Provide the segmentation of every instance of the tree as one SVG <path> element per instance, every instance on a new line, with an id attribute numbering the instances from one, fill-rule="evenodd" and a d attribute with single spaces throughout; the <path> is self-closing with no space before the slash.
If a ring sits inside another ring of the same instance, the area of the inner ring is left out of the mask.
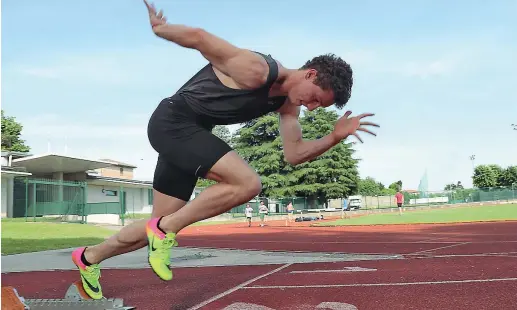
<path id="1" fill-rule="evenodd" d="M 473 185 L 479 188 L 485 188 L 494 187 L 498 185 L 499 173 L 499 169 L 489 165 L 479 165 L 475 168 L 473 178 L 472 176 L 473 181 Z"/>
<path id="2" fill-rule="evenodd" d="M 231 146 L 232 144 L 232 136 L 227 126 L 221 125 L 216 125 L 212 131 L 212 133 Z"/>
<path id="3" fill-rule="evenodd" d="M 504 170 L 501 166 L 493 164 L 488 166 L 492 169 L 492 170 L 496 176 L 496 185 L 494 186 L 503 186 L 504 182 L 503 178 L 504 176 Z"/>
<path id="4" fill-rule="evenodd" d="M 503 172 L 500 178 L 501 186 L 508 187 L 517 186 L 517 166 L 508 166 Z"/>
<path id="5" fill-rule="evenodd" d="M 379 185 L 374 178 L 370 177 L 366 177 L 366 178 L 359 181 L 358 187 L 358 191 L 360 195 L 365 196 L 376 196 L 381 194 L 381 190 L 379 186 Z"/>
<path id="6" fill-rule="evenodd" d="M 235 149 L 243 159 L 247 161 L 255 170 L 261 178 L 263 189 L 261 195 L 265 195 L 271 197 L 283 197 L 294 194 L 284 189 L 291 183 L 288 174 L 293 169 L 284 161 L 283 154 L 282 143 L 279 131 L 279 124 L 278 117 L 272 113 L 248 122 L 236 131 L 234 137 Z"/>
<path id="7" fill-rule="evenodd" d="M 1 143 L 1 149 L 7 151 L 26 152 L 30 152 L 30 146 L 25 145 L 25 141 L 21 139 L 21 132 L 23 127 L 20 123 L 16 121 L 14 117 L 8 117 L 4 115 L 4 111 L 1 109 L 1 136 L 2 134 Z"/>
<path id="8" fill-rule="evenodd" d="M 252 166 L 261 177 L 263 188 L 262 195 L 279 198 L 296 196 L 309 197 L 309 203 L 314 202 L 318 196 L 321 201 L 333 198 L 345 197 L 357 191 L 358 174 L 357 169 L 357 160 L 352 158 L 353 151 L 350 146 L 344 143 L 340 143 L 322 155 L 308 162 L 295 166 L 288 164 L 284 158 L 282 141 L 280 136 L 278 115 L 270 114 L 246 123 L 236 133 L 234 137 L 236 151 Z M 338 116 L 335 112 L 318 109 L 317 111 L 307 112 L 299 119 L 302 127 L 303 138 L 312 140 L 320 138 L 330 133 Z"/>
<path id="9" fill-rule="evenodd" d="M 393 190 L 397 192 L 398 191 L 402 190 L 402 181 L 400 180 L 396 182 L 394 182 L 391 184 L 390 184 L 388 188 Z"/>
<path id="10" fill-rule="evenodd" d="M 455 184 L 456 183 L 447 184 L 444 188 L 444 190 L 449 191 L 453 191 L 457 189 L 463 189 L 463 185 L 462 185 L 461 181 L 459 181 Z"/>

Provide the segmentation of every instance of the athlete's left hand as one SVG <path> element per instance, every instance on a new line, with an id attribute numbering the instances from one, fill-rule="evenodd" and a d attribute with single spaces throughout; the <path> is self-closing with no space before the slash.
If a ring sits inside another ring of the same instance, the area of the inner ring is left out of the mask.
<path id="1" fill-rule="evenodd" d="M 149 14 L 149 18 L 152 28 L 156 27 L 157 26 L 166 24 L 167 20 L 165 16 L 163 16 L 163 10 L 161 10 L 157 13 L 155 6 L 151 3 L 150 5 L 147 1 L 148 0 L 144 0 L 144 2 L 148 10 Z"/>
<path id="2" fill-rule="evenodd" d="M 362 144 L 363 142 L 357 131 L 362 131 L 375 136 L 377 135 L 364 127 L 365 126 L 369 126 L 380 127 L 378 124 L 366 121 L 361 121 L 363 118 L 373 116 L 375 115 L 371 113 L 364 113 L 360 115 L 353 117 L 349 118 L 352 112 L 348 111 L 334 124 L 334 129 L 332 133 L 337 140 L 340 141 L 346 138 L 351 135 L 354 135 Z"/>

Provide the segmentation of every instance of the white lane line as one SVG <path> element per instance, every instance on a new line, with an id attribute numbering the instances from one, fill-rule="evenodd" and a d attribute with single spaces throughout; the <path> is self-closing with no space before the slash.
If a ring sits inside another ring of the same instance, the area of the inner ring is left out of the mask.
<path id="1" fill-rule="evenodd" d="M 506 257 L 515 257 L 516 252 L 498 252 L 496 253 L 482 253 L 460 254 L 445 254 L 437 255 L 429 254 L 425 256 L 420 257 L 416 257 L 416 258 L 420 259 L 427 258 L 425 259 L 432 258 L 430 259 L 437 258 L 444 258 L 465 257 L 499 257 L 497 258 Z M 413 259 L 412 255 L 413 256 L 417 256 L 419 255 L 408 254 L 404 254 L 408 260 L 409 259 Z"/>
<path id="2" fill-rule="evenodd" d="M 282 266 L 264 274 L 247 281 L 230 289 L 211 298 L 203 302 L 188 309 L 189 310 L 194 310 L 199 309 L 204 306 L 230 294 L 238 290 L 243 288 L 248 285 L 262 278 L 266 277 L 275 273 L 292 265 L 293 264 L 289 263 Z"/>
<path id="3" fill-rule="evenodd" d="M 377 269 L 366 268 L 358 267 L 344 267 L 343 269 L 329 270 L 299 270 L 291 271 L 290 273 L 294 274 L 299 273 L 325 273 L 344 272 L 364 272 L 377 271 Z"/>
<path id="4" fill-rule="evenodd" d="M 471 243 L 472 242 L 464 242 L 462 243 L 458 243 L 451 245 L 435 248 L 430 249 L 416 252 L 410 254 L 413 254 L 411 255 L 425 253 L 427 252 L 430 252 L 442 249 L 454 247 Z"/>
<path id="5" fill-rule="evenodd" d="M 252 286 L 244 287 L 241 289 L 278 289 L 311 288 L 326 288 L 349 287 L 359 287 L 382 286 L 400 286 L 423 285 L 450 284 L 475 283 L 497 282 L 508 281 L 517 281 L 517 278 L 497 278 L 495 279 L 482 279 L 460 280 L 437 281 L 417 282 L 388 283 L 375 283 L 353 284 L 344 284 L 322 285 L 301 285 L 269 286 Z"/>

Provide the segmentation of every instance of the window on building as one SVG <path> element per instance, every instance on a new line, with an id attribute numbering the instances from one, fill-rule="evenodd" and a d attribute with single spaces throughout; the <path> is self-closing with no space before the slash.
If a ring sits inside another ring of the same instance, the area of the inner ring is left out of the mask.
<path id="1" fill-rule="evenodd" d="M 103 189 L 102 192 L 107 196 L 117 196 L 117 191 L 113 190 L 107 190 Z"/>
<path id="2" fill-rule="evenodd" d="M 123 167 L 120 167 L 120 175 L 122 176 L 124 172 L 124 171 Z"/>

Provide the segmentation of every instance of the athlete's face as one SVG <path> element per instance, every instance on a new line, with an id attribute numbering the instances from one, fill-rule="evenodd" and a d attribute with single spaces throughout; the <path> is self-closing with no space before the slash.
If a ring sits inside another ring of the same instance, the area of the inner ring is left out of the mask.
<path id="1" fill-rule="evenodd" d="M 296 105 L 300 106 L 304 106 L 310 111 L 314 110 L 319 107 L 326 107 L 330 106 L 334 103 L 334 99 L 333 92 L 329 90 L 324 90 L 320 87 L 315 84 L 314 83 L 317 75 L 317 71 L 313 69 L 309 69 L 304 72 L 304 76 L 299 81 L 291 90 L 288 95 L 290 101 Z"/>

